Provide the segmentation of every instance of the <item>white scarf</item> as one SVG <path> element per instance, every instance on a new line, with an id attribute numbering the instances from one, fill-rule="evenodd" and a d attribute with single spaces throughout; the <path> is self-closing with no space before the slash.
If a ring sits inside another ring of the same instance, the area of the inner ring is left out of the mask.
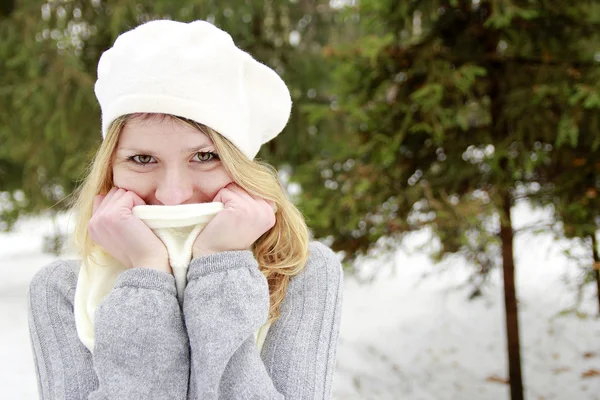
<path id="1" fill-rule="evenodd" d="M 184 291 L 187 281 L 187 269 L 192 257 L 192 245 L 199 234 L 215 215 L 223 209 L 223 203 L 210 203 L 190 204 L 174 206 L 153 206 L 147 205 L 134 207 L 132 211 L 134 215 L 146 223 L 161 240 L 167 249 L 170 264 L 175 279 L 178 301 L 182 304 Z M 88 260 L 88 265 L 81 265 L 76 288 L 74 309 L 76 326 L 79 338 L 86 347 L 92 352 L 94 347 L 94 317 L 97 307 L 113 288 L 118 275 L 128 269 L 103 252 L 98 252 L 93 255 L 93 260 Z M 256 343 L 260 352 L 270 325 L 265 323 L 255 334 Z"/>

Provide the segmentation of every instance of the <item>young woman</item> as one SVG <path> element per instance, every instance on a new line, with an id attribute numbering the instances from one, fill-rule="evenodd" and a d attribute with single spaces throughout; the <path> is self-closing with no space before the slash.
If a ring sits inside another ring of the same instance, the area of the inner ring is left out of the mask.
<path id="1" fill-rule="evenodd" d="M 40 270 L 32 280 L 29 293 L 30 332 L 41 399 L 319 399 L 330 398 L 340 320 L 342 268 L 334 253 L 322 244 L 309 241 L 309 233 L 301 214 L 287 198 L 272 167 L 253 159 L 262 144 L 279 134 L 287 122 L 291 107 L 290 92 L 275 72 L 236 47 L 229 35 L 203 20 L 187 24 L 171 21 L 151 21 L 121 35 L 100 60 L 95 91 L 102 110 L 103 141 L 77 198 L 78 219 L 73 238 L 82 256 L 80 261 L 58 261 Z M 187 210 L 222 203 L 221 209 L 197 233 L 190 251 L 184 288 L 175 284 L 172 248 L 135 212 L 138 206 L 157 206 L 154 210 Z"/>

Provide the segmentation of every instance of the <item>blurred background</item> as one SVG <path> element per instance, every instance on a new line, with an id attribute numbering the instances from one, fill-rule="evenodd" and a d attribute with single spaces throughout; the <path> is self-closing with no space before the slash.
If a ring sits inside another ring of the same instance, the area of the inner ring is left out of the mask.
<path id="1" fill-rule="evenodd" d="M 343 315 L 334 390 L 335 399 L 535 399 L 600 399 L 600 259 L 597 240 L 600 211 L 600 0 L 557 1 L 545 0 L 266 0 L 258 1 L 144 0 L 1 0 L 0 11 L 0 264 L 4 275 L 0 282 L 0 397 L 10 399 L 38 398 L 26 320 L 26 293 L 29 280 L 38 269 L 61 254 L 73 223 L 69 196 L 79 184 L 100 141 L 100 111 L 93 92 L 98 58 L 122 32 L 152 19 L 207 20 L 230 33 L 238 46 L 275 69 L 289 85 L 294 105 L 292 116 L 282 135 L 262 148 L 259 157 L 275 165 L 289 194 L 307 218 L 315 236 L 337 251 L 346 271 Z"/>

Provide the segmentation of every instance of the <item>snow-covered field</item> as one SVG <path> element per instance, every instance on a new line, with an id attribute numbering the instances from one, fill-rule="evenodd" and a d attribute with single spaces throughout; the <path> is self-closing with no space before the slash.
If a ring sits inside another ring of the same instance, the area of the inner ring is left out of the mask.
<path id="1" fill-rule="evenodd" d="M 351 277 L 346 277 L 341 333 L 333 397 L 340 400 L 365 399 L 447 400 L 492 400 L 509 398 L 506 367 L 503 300 L 500 270 L 495 272 L 483 296 L 473 301 L 467 301 L 468 290 L 463 286 L 468 269 L 459 262 L 441 267 L 432 264 L 425 255 L 410 251 L 427 239 L 427 233 L 418 233 L 408 239 L 406 250 L 400 250 L 388 258 L 364 260 L 362 270 L 379 271 L 372 283 L 366 285 Z M 573 307 L 577 293 L 574 288 L 580 271 L 576 263 L 567 259 L 562 252 L 569 243 L 553 241 L 550 235 L 520 234 L 516 240 L 517 288 L 519 299 L 524 383 L 528 400 L 600 400 L 600 323 L 594 285 L 586 286 L 579 315 L 558 316 L 561 311 Z M 51 261 L 54 257 L 42 253 L 43 234 L 53 231 L 53 225 L 47 218 L 22 221 L 14 232 L 0 235 L 0 265 L 5 272 L 0 284 L 0 399 L 36 399 L 37 390 L 27 328 L 26 295 L 29 280 L 40 267 Z M 514 210 L 514 221 L 521 226 L 543 216 L 521 205 Z M 69 224 L 68 216 L 63 216 L 58 223 L 64 230 Z"/>

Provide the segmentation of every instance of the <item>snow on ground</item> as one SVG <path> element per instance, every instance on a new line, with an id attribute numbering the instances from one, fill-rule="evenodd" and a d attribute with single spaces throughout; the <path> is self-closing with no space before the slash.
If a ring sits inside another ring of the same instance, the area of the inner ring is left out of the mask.
<path id="1" fill-rule="evenodd" d="M 363 261 L 363 270 L 380 270 L 374 281 L 367 285 L 352 277 L 346 276 L 337 368 L 334 383 L 334 398 L 342 400 L 365 399 L 446 400 L 492 400 L 509 398 L 508 386 L 500 381 L 507 378 L 502 285 L 500 271 L 495 272 L 483 296 L 473 301 L 467 301 L 468 291 L 463 285 L 469 270 L 458 261 L 443 267 L 431 263 L 425 254 L 411 252 L 419 244 L 429 239 L 424 231 L 410 237 L 406 249 L 392 255 L 391 260 L 372 258 Z M 570 243 L 553 241 L 550 235 L 521 234 L 516 238 L 517 292 L 519 299 L 523 373 L 527 400 L 600 400 L 600 376 L 583 377 L 586 372 L 600 369 L 600 319 L 596 318 L 597 302 L 593 284 L 585 289 L 579 315 L 558 316 L 560 312 L 575 305 L 575 285 L 580 268 L 561 253 Z M 44 233 L 53 232 L 54 224 L 46 219 L 31 219 L 20 223 L 15 232 L 0 235 L 0 264 L 6 273 L 0 284 L 0 377 L 1 397 L 8 399 L 37 399 L 37 389 L 27 327 L 26 308 L 26 293 L 29 280 L 38 269 L 54 258 L 41 252 Z M 514 211 L 514 219 L 521 227 L 544 215 L 520 204 Z M 64 229 L 71 223 L 68 216 L 62 216 L 57 224 Z"/>

